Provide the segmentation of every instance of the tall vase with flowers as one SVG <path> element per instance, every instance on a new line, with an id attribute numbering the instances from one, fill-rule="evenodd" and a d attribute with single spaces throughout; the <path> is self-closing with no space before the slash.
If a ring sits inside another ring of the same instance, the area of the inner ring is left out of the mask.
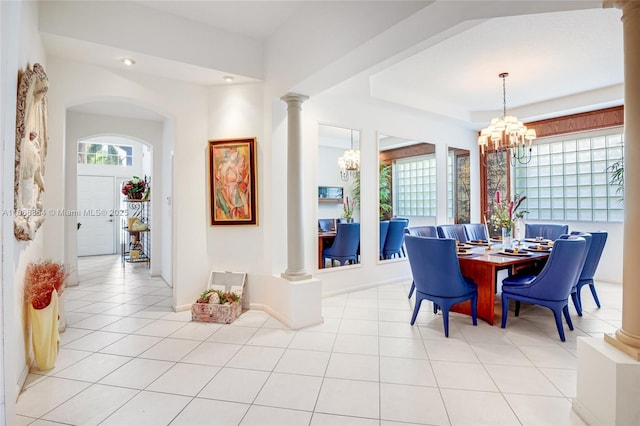
<path id="1" fill-rule="evenodd" d="M 58 332 L 59 308 L 59 294 L 63 291 L 64 282 L 68 274 L 64 265 L 48 260 L 30 263 L 26 268 L 24 282 L 25 300 L 28 305 L 29 318 L 31 325 L 32 344 L 37 367 L 41 370 L 48 370 L 54 367 L 58 352 L 59 336 Z"/>
<path id="2" fill-rule="evenodd" d="M 521 220 L 528 211 L 526 210 L 518 210 L 523 202 L 527 197 L 519 194 L 516 194 L 513 200 L 501 199 L 500 195 L 500 191 L 496 191 L 496 198 L 491 218 L 491 222 L 495 230 L 501 230 L 503 247 L 508 248 L 512 248 L 512 242 L 514 225 L 516 220 Z"/>
<path id="3" fill-rule="evenodd" d="M 133 176 L 132 180 L 124 181 L 123 183 L 121 192 L 126 195 L 128 199 L 138 200 L 142 199 L 149 189 L 147 178 L 141 179 L 137 176 Z"/>
<path id="4" fill-rule="evenodd" d="M 343 206 L 343 214 L 342 216 L 348 223 L 353 222 L 353 215 L 355 207 L 355 200 L 353 199 L 350 200 L 348 196 L 347 196 L 344 201 Z"/>

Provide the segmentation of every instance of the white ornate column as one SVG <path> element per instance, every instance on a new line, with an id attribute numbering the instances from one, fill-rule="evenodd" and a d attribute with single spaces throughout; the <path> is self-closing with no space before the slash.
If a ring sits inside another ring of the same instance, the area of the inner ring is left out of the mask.
<path id="1" fill-rule="evenodd" d="M 287 270 L 282 273 L 282 277 L 290 281 L 296 281 L 310 279 L 311 275 L 306 272 L 305 265 L 304 234 L 303 219 L 302 154 L 301 117 L 302 103 L 307 100 L 308 96 L 290 93 L 280 98 L 287 103 L 288 122 L 287 165 Z"/>
<path id="2" fill-rule="evenodd" d="M 624 234 L 622 327 L 613 335 L 605 335 L 604 340 L 595 338 L 578 338 L 577 395 L 573 402 L 573 408 L 589 425 L 625 425 L 638 424 L 640 417 L 640 387 L 640 308 L 640 266 L 635 255 L 634 239 L 640 232 L 640 223 L 637 218 L 640 214 L 640 170 L 632 165 L 640 161 L 640 122 L 636 119 L 640 112 L 640 1 L 622 0 L 603 0 L 604 7 L 617 7 L 623 9 L 622 19 L 624 50 L 624 155 L 625 169 L 625 189 L 624 193 L 625 209 Z"/>

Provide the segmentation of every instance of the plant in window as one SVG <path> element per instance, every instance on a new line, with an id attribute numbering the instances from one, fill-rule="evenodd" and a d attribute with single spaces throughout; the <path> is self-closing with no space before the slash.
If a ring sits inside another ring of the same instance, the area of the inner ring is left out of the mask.
<path id="1" fill-rule="evenodd" d="M 611 173 L 609 181 L 610 185 L 616 186 L 616 193 L 624 196 L 624 163 L 622 158 L 614 163 L 607 167 L 607 172 Z M 622 201 L 623 197 L 619 200 Z"/>

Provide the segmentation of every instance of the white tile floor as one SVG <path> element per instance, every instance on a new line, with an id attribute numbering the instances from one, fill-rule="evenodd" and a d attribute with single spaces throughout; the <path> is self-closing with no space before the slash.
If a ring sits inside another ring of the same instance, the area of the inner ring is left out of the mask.
<path id="1" fill-rule="evenodd" d="M 148 269 L 129 265 L 123 270 L 117 256 L 82 258 L 79 263 L 80 286 L 66 289 L 65 299 L 68 323 L 55 369 L 43 373 L 34 368 L 17 403 L 16 425 L 314 425 L 381 425 L 583 425 L 570 406 L 576 391 L 576 337 L 612 332 L 620 325 L 621 287 L 599 283 L 598 290 L 604 309 L 596 309 L 588 289 L 584 289 L 585 316 L 579 319 L 572 310 L 575 332 L 567 331 L 567 343 L 559 340 L 550 310 L 525 305 L 519 319 L 510 315 L 506 330 L 480 321 L 475 328 L 468 317 L 452 314 L 449 339 L 444 338 L 441 315 L 433 315 L 425 304 L 414 328 L 409 323 L 413 303 L 407 299 L 408 283 L 386 286 L 323 299 L 324 324 L 293 332 L 261 311 L 247 311 L 231 325 L 192 323 L 189 312 L 172 313 L 170 306 L 171 290 L 161 279 L 148 277 Z"/>

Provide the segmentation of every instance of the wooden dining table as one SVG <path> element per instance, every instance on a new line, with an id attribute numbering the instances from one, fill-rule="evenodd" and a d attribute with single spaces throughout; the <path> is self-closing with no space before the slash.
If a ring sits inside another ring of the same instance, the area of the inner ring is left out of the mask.
<path id="1" fill-rule="evenodd" d="M 463 276 L 471 278 L 478 286 L 477 316 L 492 325 L 494 324 L 495 295 L 497 291 L 496 279 L 498 271 L 508 269 L 512 274 L 523 268 L 532 267 L 539 268 L 548 258 L 550 252 L 544 251 L 538 252 L 530 251 L 524 256 L 504 255 L 500 253 L 502 246 L 496 243 L 488 251 L 486 246 L 476 246 L 469 250 L 471 254 L 464 256 L 459 256 L 459 262 Z M 451 310 L 457 312 L 471 315 L 471 305 L 469 300 L 452 306 Z"/>
<path id="2" fill-rule="evenodd" d="M 336 231 L 318 231 L 318 268 L 320 269 L 324 268 L 324 261 L 322 253 L 323 249 L 331 245 L 336 235 Z"/>

